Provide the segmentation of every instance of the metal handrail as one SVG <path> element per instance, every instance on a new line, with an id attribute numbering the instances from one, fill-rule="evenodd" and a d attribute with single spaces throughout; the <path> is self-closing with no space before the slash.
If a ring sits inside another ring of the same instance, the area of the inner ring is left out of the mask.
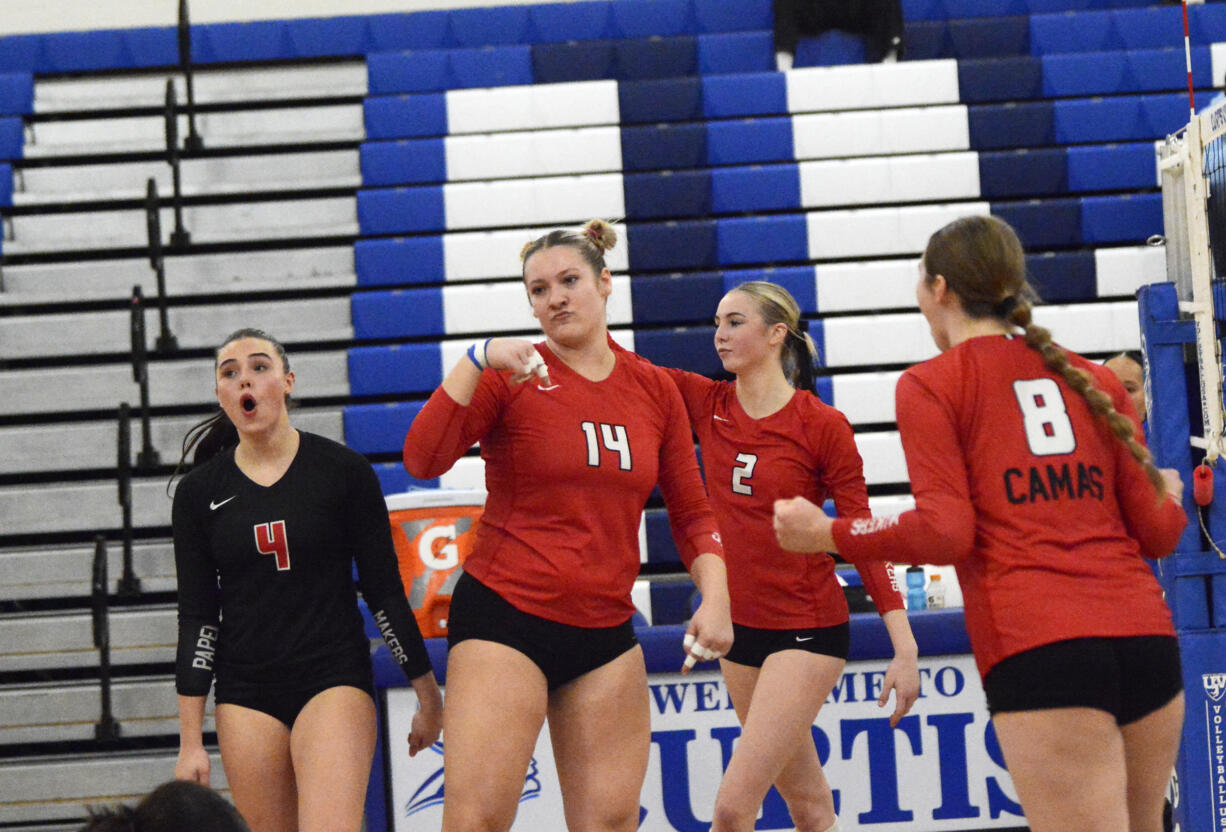
<path id="1" fill-rule="evenodd" d="M 171 167 L 173 184 L 172 199 L 175 227 L 170 236 L 171 247 L 182 248 L 190 244 L 190 234 L 184 226 L 183 217 L 180 150 L 178 144 L 178 129 L 177 116 L 178 110 L 173 80 L 168 78 L 166 87 L 164 114 L 167 161 Z"/>
<path id="2" fill-rule="evenodd" d="M 180 0 L 178 14 L 178 47 L 180 70 L 184 73 L 187 103 L 188 133 L 184 143 L 184 149 L 193 153 L 201 151 L 204 146 L 202 137 L 196 131 L 194 114 L 195 110 L 190 22 L 187 0 Z"/>
<path id="3" fill-rule="evenodd" d="M 103 535 L 96 535 L 95 540 L 95 550 L 92 567 L 91 596 L 93 643 L 99 652 L 100 716 L 94 727 L 94 738 L 101 742 L 112 742 L 119 739 L 122 727 L 114 718 L 112 710 L 112 686 L 110 656 L 108 570 L 106 540 Z"/>
<path id="4" fill-rule="evenodd" d="M 132 548 L 133 548 L 131 438 L 130 417 L 130 405 L 126 402 L 119 404 L 117 444 L 117 471 L 118 501 L 121 506 L 123 554 L 123 573 L 118 583 L 118 592 L 121 596 L 130 597 L 138 596 L 141 590 L 140 581 L 134 574 Z"/>
<path id="5" fill-rule="evenodd" d="M 165 263 L 162 249 L 159 198 L 156 180 L 151 177 L 147 182 L 145 205 L 150 266 L 155 271 L 160 331 L 155 343 L 155 349 L 159 352 L 171 352 L 178 349 L 177 339 L 169 328 L 165 279 Z"/>

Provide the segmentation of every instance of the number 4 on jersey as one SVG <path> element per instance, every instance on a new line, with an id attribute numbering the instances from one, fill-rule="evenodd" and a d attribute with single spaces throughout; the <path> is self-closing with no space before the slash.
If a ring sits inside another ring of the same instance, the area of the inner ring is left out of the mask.
<path id="1" fill-rule="evenodd" d="M 1013 388 L 1022 414 L 1025 433 L 1030 450 L 1036 456 L 1058 455 L 1072 453 L 1076 447 L 1076 441 L 1063 397 L 1056 381 L 1048 378 L 1014 381 Z"/>
<path id="2" fill-rule="evenodd" d="M 587 466 L 599 468 L 601 459 L 600 441 L 607 450 L 618 454 L 620 470 L 627 471 L 632 470 L 631 452 L 626 428 L 622 425 L 599 424 L 599 441 L 597 434 L 597 423 L 585 421 L 580 424 L 586 438 L 587 452 Z"/>
<path id="3" fill-rule="evenodd" d="M 285 521 L 279 520 L 270 523 L 256 524 L 254 530 L 257 550 L 262 554 L 275 556 L 278 571 L 285 571 L 290 569 L 290 560 Z"/>

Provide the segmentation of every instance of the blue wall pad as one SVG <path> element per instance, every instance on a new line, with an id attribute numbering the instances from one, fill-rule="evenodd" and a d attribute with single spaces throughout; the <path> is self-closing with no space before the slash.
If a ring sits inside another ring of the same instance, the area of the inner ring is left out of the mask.
<path id="1" fill-rule="evenodd" d="M 0 76 L 0 115 L 19 115 L 33 112 L 33 79 L 30 73 L 7 73 Z"/>
<path id="2" fill-rule="evenodd" d="M 774 20 L 771 0 L 694 0 L 694 15 L 698 32 L 727 32 L 747 30 L 772 30 Z"/>
<path id="3" fill-rule="evenodd" d="M 672 172 L 630 174 L 623 177 L 627 220 L 637 220 L 670 217 L 703 217 L 712 212 L 712 173 L 709 169 Z"/>
<path id="4" fill-rule="evenodd" d="M 476 47 L 521 44 L 531 42 L 528 37 L 529 25 L 529 5 L 497 6 L 477 8 L 460 8 L 449 10 L 448 17 L 450 37 L 455 44 L 465 47 Z"/>
<path id="5" fill-rule="evenodd" d="M 775 283 L 784 287 L 790 292 L 800 307 L 802 314 L 812 314 L 817 312 L 815 266 L 797 266 L 773 268 L 734 270 L 723 271 L 723 293 L 728 292 L 740 284 L 751 281 L 765 281 Z"/>
<path id="6" fill-rule="evenodd" d="M 716 169 L 711 172 L 711 210 L 715 213 L 754 212 L 796 210 L 801 209 L 799 167 L 794 163 L 758 167 L 735 167 Z"/>
<path id="7" fill-rule="evenodd" d="M 1040 59 L 1029 56 L 1017 56 L 995 59 L 964 60 L 958 62 L 959 94 L 960 100 L 965 103 L 974 103 L 994 101 L 1027 100 L 1041 97 L 1044 83 L 1043 66 Z"/>
<path id="8" fill-rule="evenodd" d="M 721 265 L 752 263 L 798 261 L 808 259 L 807 217 L 803 214 L 719 219 L 717 233 L 719 261 Z"/>
<path id="9" fill-rule="evenodd" d="M 1142 142 L 1133 144 L 1107 145 L 1093 145 L 1068 148 L 1068 179 L 1069 189 L 1074 192 L 1140 189 L 1158 187 L 1153 142 Z"/>
<path id="10" fill-rule="evenodd" d="M 270 20 L 230 23 L 216 23 L 192 26 L 192 51 L 194 60 L 202 63 L 275 60 L 295 57 L 285 21 Z"/>
<path id="11" fill-rule="evenodd" d="M 596 42 L 574 42 L 539 44 L 533 46 L 531 52 L 534 78 L 537 83 L 550 83 L 595 80 L 615 78 L 615 49 L 612 41 Z"/>
<path id="12" fill-rule="evenodd" d="M 443 136 L 448 133 L 448 114 L 445 94 L 419 94 L 421 95 L 373 96 L 364 99 L 363 111 L 367 139 L 386 139 Z"/>
<path id="13" fill-rule="evenodd" d="M 749 119 L 712 122 L 707 125 L 707 162 L 711 165 L 727 165 L 779 161 L 791 161 L 795 158 L 793 125 L 791 117 L 771 117 L 762 119 Z"/>
<path id="14" fill-rule="evenodd" d="M 702 82 L 697 78 L 680 78 L 664 80 L 625 82 L 618 85 L 619 111 L 622 124 L 666 122 L 671 121 L 694 121 L 702 118 Z"/>
<path id="15" fill-rule="evenodd" d="M 1055 131 L 1055 113 L 1054 102 L 1037 101 L 1003 105 L 980 105 L 970 107 L 968 111 L 970 144 L 971 149 L 980 150 L 1044 146 L 1054 143 Z"/>
<path id="16" fill-rule="evenodd" d="M 835 29 L 827 31 L 816 37 L 804 37 L 799 39 L 794 56 L 794 66 L 798 68 L 855 64 L 865 63 L 867 59 L 867 48 L 864 36 Z"/>
<path id="17" fill-rule="evenodd" d="M 1162 197 L 1160 193 L 1145 194 L 1129 194 L 1100 197 L 1087 197 L 1082 200 L 1082 237 L 1086 243 L 1143 243 L 1149 236 L 1163 233 Z"/>
<path id="18" fill-rule="evenodd" d="M 442 382 L 440 346 L 436 343 L 351 348 L 347 353 L 351 395 L 355 396 L 403 393 L 430 393 Z"/>
<path id="19" fill-rule="evenodd" d="M 445 144 L 442 138 L 431 139 L 366 142 L 359 147 L 360 166 L 363 184 L 367 186 L 386 186 L 412 184 L 441 183 L 447 180 Z"/>
<path id="20" fill-rule="evenodd" d="M 788 113 L 786 75 L 778 72 L 766 72 L 736 75 L 707 77 L 702 79 L 703 98 L 703 115 L 707 118 L 725 118 L 767 115 L 784 115 Z"/>
<path id="21" fill-rule="evenodd" d="M 21 117 L 6 117 L 0 119 L 0 159 L 18 159 L 23 157 L 24 138 L 23 123 Z"/>
<path id="22" fill-rule="evenodd" d="M 637 38 L 657 36 L 672 36 L 694 32 L 694 24 L 689 0 L 618 0 L 612 4 L 612 25 L 615 37 L 628 38 Z"/>
<path id="23" fill-rule="evenodd" d="M 429 231 L 442 231 L 445 227 L 445 216 L 443 186 L 423 186 L 410 188 L 360 190 L 357 194 L 357 209 L 361 235 L 380 235 Z"/>
<path id="24" fill-rule="evenodd" d="M 384 495 L 401 493 L 416 488 L 438 488 L 440 483 L 438 478 L 427 480 L 418 480 L 410 476 L 400 461 L 390 463 L 377 463 L 372 465 L 379 480 Z"/>
<path id="25" fill-rule="evenodd" d="M 1061 303 L 1075 301 L 1094 300 L 1097 296 L 1096 263 L 1092 250 L 1071 252 L 1049 252 L 1028 256 L 1026 260 L 1027 276 L 1043 301 L 1047 303 Z"/>
<path id="26" fill-rule="evenodd" d="M 627 172 L 647 170 L 696 168 L 708 164 L 707 138 L 708 126 L 702 123 L 664 124 L 621 128 L 621 145 L 623 170 Z"/>
<path id="27" fill-rule="evenodd" d="M 441 288 L 419 288 L 408 290 L 358 292 L 351 295 L 351 313 L 356 340 L 392 339 L 406 337 L 441 336 L 445 334 L 443 311 L 443 293 Z"/>
<path id="28" fill-rule="evenodd" d="M 1082 244 L 1080 202 L 1075 199 L 1050 199 L 1025 202 L 995 203 L 991 204 L 991 213 L 1012 225 L 1017 232 L 1024 247 L 1031 249 L 1037 248 L 1075 246 Z"/>
<path id="29" fill-rule="evenodd" d="M 410 13 L 392 13 L 367 16 L 368 36 L 374 51 L 421 49 L 438 49 L 453 45 L 450 41 L 449 18 L 446 10 L 432 10 Z"/>
<path id="30" fill-rule="evenodd" d="M 615 41 L 616 71 L 615 77 L 619 80 L 641 80 L 671 78 L 698 74 L 697 41 L 692 35 L 667 38 L 634 39 Z"/>
<path id="31" fill-rule="evenodd" d="M 683 322 L 706 321 L 713 318 L 718 304 L 724 293 L 723 281 L 719 273 L 698 273 L 637 277 L 631 281 L 632 311 L 633 319 L 636 325 L 653 324 L 674 324 Z"/>
<path id="32" fill-rule="evenodd" d="M 612 7 L 610 0 L 600 0 L 600 2 L 535 4 L 529 6 L 534 37 L 537 43 L 602 40 L 613 36 L 611 27 Z"/>
<path id="33" fill-rule="evenodd" d="M 346 406 L 343 411 L 345 445 L 363 454 L 388 453 L 401 451 L 408 430 L 417 414 L 424 405 L 424 401 L 418 401 Z"/>
<path id="34" fill-rule="evenodd" d="M 1067 193 L 1069 189 L 1067 149 L 1063 148 L 1038 148 L 1013 151 L 985 152 L 979 155 L 980 193 L 985 198 L 995 198 L 1056 195 Z"/>
<path id="35" fill-rule="evenodd" d="M 952 46 L 952 53 L 942 57 L 971 58 L 1000 57 L 1010 55 L 1026 55 L 1029 51 L 1029 16 L 1022 15 L 1005 17 L 973 17 L 951 20 L 949 24 L 949 40 Z"/>
<path id="36" fill-rule="evenodd" d="M 355 268 L 358 285 L 364 287 L 398 285 L 417 283 L 440 283 L 445 280 L 443 240 L 440 235 L 418 237 L 383 239 L 358 240 L 354 247 Z"/>
<path id="37" fill-rule="evenodd" d="M 367 39 L 368 28 L 367 18 L 360 16 L 344 16 L 345 17 L 309 18 L 287 21 L 287 35 L 295 55 L 301 57 L 363 55 L 375 48 L 373 43 Z"/>
<path id="38" fill-rule="evenodd" d="M 635 351 L 652 362 L 661 366 L 679 368 L 714 377 L 723 373 L 723 367 L 713 346 L 713 332 L 711 326 L 639 331 L 635 332 Z"/>
<path id="39" fill-rule="evenodd" d="M 716 225 L 714 220 L 655 223 L 639 223 L 627 227 L 627 239 L 629 266 L 631 272 L 671 270 L 675 269 L 713 267 L 717 265 Z"/>

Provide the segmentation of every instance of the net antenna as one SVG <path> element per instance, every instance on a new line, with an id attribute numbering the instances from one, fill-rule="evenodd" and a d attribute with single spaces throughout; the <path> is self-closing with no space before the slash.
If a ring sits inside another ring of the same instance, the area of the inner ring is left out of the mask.
<path id="1" fill-rule="evenodd" d="M 1175 283 L 1182 312 L 1190 316 L 1195 326 L 1204 436 L 1191 438 L 1192 445 L 1203 449 L 1210 465 L 1223 453 L 1223 380 L 1220 349 L 1216 334 L 1213 292 L 1214 277 L 1226 277 L 1226 101 L 1198 116 L 1194 108 L 1187 16 L 1187 4 L 1184 0 L 1185 49 L 1188 67 L 1190 120 L 1185 128 L 1158 144 L 1158 167 L 1162 188 L 1167 276 Z"/>

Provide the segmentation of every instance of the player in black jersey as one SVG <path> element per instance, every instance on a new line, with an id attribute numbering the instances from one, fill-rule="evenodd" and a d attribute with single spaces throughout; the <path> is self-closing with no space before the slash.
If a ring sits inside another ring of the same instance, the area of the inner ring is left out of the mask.
<path id="1" fill-rule="evenodd" d="M 175 776 L 209 784 L 209 762 L 201 739 L 205 700 L 215 677 L 216 723 L 222 758 L 233 799 L 254 832 L 359 830 L 375 738 L 372 668 L 354 587 L 353 562 L 357 563 L 358 585 L 388 645 L 422 702 L 409 736 L 410 754 L 436 741 L 442 725 L 442 698 L 399 575 L 384 500 L 372 468 L 361 455 L 325 438 L 291 428 L 286 403 L 295 383 L 282 346 L 259 330 L 238 330 L 216 353 L 216 392 L 222 410 L 187 434 L 183 458 L 195 448 L 196 467 L 180 482 L 174 496 L 173 521 L 179 595 L 179 638 L 176 673 L 180 721 L 180 749 Z"/>

